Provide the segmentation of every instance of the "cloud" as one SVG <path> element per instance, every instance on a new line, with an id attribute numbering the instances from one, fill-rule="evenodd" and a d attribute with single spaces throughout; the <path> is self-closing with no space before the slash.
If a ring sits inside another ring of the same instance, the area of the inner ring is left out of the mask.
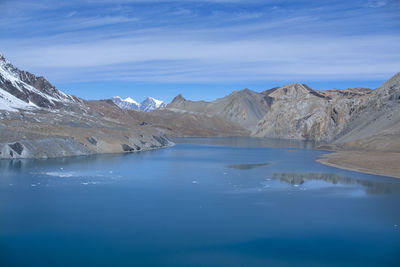
<path id="1" fill-rule="evenodd" d="M 383 0 L 379 0 L 377 1 L 368 1 L 366 5 L 368 6 L 366 7 L 374 8 L 378 8 L 386 6 L 388 3 L 388 2 Z"/>
<path id="2" fill-rule="evenodd" d="M 143 81 L 186 82 L 190 81 L 207 82 L 230 80 L 244 80 L 283 79 L 301 78 L 306 79 L 346 79 L 353 77 L 376 79 L 400 70 L 400 55 L 396 52 L 400 37 L 380 35 L 365 37 L 360 36 L 337 38 L 310 36 L 305 37 L 293 35 L 280 40 L 258 39 L 239 41 L 212 41 L 176 39 L 149 39 L 121 38 L 93 43 L 88 42 L 84 43 L 65 45 L 34 45 L 24 50 L 18 47 L 13 51 L 9 49 L 11 56 L 15 62 L 30 69 L 43 70 L 48 73 L 65 71 L 64 77 L 58 76 L 58 79 L 138 80 Z"/>
<path id="3" fill-rule="evenodd" d="M 400 36 L 395 20 L 389 18 L 384 8 L 374 9 L 360 7 L 360 1 L 354 4 L 333 0 L 319 2 L 311 1 L 252 1 L 250 6 L 248 1 L 202 0 L 213 5 L 197 3 L 200 1 L 183 0 L 179 1 L 151 0 L 155 4 L 149 5 L 140 0 L 127 1 L 93 0 L 84 2 L 72 0 L 59 5 L 37 6 L 31 1 L 27 1 L 29 9 L 24 9 L 21 1 L 16 8 L 22 11 L 0 17 L 0 25 L 7 25 L 2 32 L 6 33 L 0 41 L 1 51 L 18 66 L 45 76 L 55 81 L 90 81 L 119 80 L 161 82 L 217 82 L 279 80 L 385 79 L 400 69 L 398 47 Z M 368 1 L 375 7 L 383 6 L 382 1 Z M 274 8 L 278 3 L 280 8 Z M 43 0 L 48 3 L 53 1 Z"/>

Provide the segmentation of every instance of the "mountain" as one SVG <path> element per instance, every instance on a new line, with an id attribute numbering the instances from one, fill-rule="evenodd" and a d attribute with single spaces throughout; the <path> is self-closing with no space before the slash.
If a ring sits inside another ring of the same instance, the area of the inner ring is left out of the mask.
<path id="1" fill-rule="evenodd" d="M 324 147 L 334 150 L 336 152 L 327 154 L 317 161 L 331 166 L 375 174 L 396 177 L 400 178 L 400 169 L 399 165 L 400 159 L 400 73 L 398 73 L 375 90 L 369 93 L 366 100 L 353 108 L 352 116 L 344 128 L 342 132 L 338 134 L 332 142 Z"/>
<path id="2" fill-rule="evenodd" d="M 250 132 L 239 125 L 235 123 L 221 118 L 199 113 L 194 113 L 174 111 L 165 109 L 159 109 L 148 112 L 143 112 L 132 110 L 128 110 L 132 117 L 140 121 L 142 125 L 149 125 L 158 129 L 161 129 L 168 137 L 192 137 L 235 136 L 249 136 Z"/>
<path id="3" fill-rule="evenodd" d="M 377 89 L 370 93 L 365 101 L 355 109 L 354 115 L 340 135 L 337 136 L 333 143 L 337 147 L 348 149 L 357 149 L 383 151 L 387 151 L 400 152 L 400 73 L 398 73 L 383 84 Z"/>
<path id="4" fill-rule="evenodd" d="M 122 110 L 110 101 L 88 101 L 63 93 L 44 78 L 16 68 L 1 55 L 0 60 L 0 158 L 40 158 L 59 157 L 105 153 L 137 152 L 169 146 L 173 144 L 160 129 L 147 125 L 141 125 L 141 121 L 131 116 L 126 110 Z"/>
<path id="5" fill-rule="evenodd" d="M 116 96 L 111 99 L 116 105 L 122 109 L 128 109 L 139 110 L 140 108 L 140 104 L 131 98 L 129 97 L 125 99 L 120 98 L 122 97 Z"/>
<path id="6" fill-rule="evenodd" d="M 43 77 L 38 77 L 28 72 L 17 69 L 0 53 L 0 108 L 5 110 L 14 111 L 18 109 L 28 109 L 41 107 L 42 108 L 55 108 L 71 104 L 71 103 L 80 104 L 83 102 L 79 98 L 66 94 L 60 91 L 51 84 Z"/>
<path id="7" fill-rule="evenodd" d="M 211 102 L 199 101 L 190 101 L 179 95 L 167 106 L 167 110 L 187 112 L 194 114 L 202 114 L 223 119 L 239 125 L 244 129 L 249 130 L 251 136 L 324 141 L 328 142 L 334 140 L 345 128 L 360 106 L 366 101 L 372 90 L 367 88 L 334 89 L 323 91 L 314 90 L 304 84 L 295 83 L 273 88 L 260 93 L 247 89 L 236 91 L 227 96 Z"/>
<path id="8" fill-rule="evenodd" d="M 351 117 L 354 109 L 366 100 L 367 96 L 370 93 L 371 89 L 357 90 L 348 89 L 340 90 L 316 91 L 303 84 L 296 83 L 277 88 L 263 93 L 270 97 L 272 103 L 269 111 L 258 123 L 254 135 L 260 137 L 272 137 L 326 141 L 330 141 L 343 131 Z"/>
<path id="9" fill-rule="evenodd" d="M 157 109 L 166 107 L 166 104 L 163 102 L 159 100 L 155 99 L 151 97 L 147 97 L 140 105 L 140 110 L 145 111 L 149 111 Z"/>
<path id="10" fill-rule="evenodd" d="M 248 89 L 244 89 L 236 91 L 225 97 L 216 100 L 212 102 L 198 101 L 191 101 L 187 100 L 180 95 L 176 96 L 171 103 L 167 105 L 167 109 L 172 110 L 180 110 L 188 112 L 206 114 L 209 116 L 215 116 L 236 123 L 244 128 L 251 131 L 256 129 L 257 123 L 268 111 L 270 107 L 270 98 L 259 93 L 257 93 Z"/>
<path id="11" fill-rule="evenodd" d="M 143 102 L 140 103 L 140 104 L 131 98 L 129 97 L 123 100 L 120 96 L 116 96 L 111 99 L 114 104 L 115 104 L 122 109 L 140 110 L 145 111 L 149 111 L 161 108 L 163 108 L 167 105 L 164 102 L 151 97 L 146 98 Z"/>

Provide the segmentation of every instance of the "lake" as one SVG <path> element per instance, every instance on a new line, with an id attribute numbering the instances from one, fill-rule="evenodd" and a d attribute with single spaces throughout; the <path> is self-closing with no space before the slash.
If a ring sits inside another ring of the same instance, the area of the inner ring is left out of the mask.
<path id="1" fill-rule="evenodd" d="M 400 266 L 400 180 L 338 169 L 317 163 L 315 159 L 327 152 L 315 150 L 313 143 L 253 138 L 177 138 L 177 145 L 171 148 L 131 154 L 104 155 L 43 160 L 0 160 L 0 266 L 251 266 Z"/>

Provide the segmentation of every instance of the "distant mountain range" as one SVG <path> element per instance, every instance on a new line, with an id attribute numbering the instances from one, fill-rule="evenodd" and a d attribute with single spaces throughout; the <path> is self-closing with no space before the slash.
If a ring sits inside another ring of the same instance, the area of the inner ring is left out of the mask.
<path id="1" fill-rule="evenodd" d="M 129 97 L 123 100 L 120 96 L 116 96 L 111 99 L 118 107 L 119 107 L 123 109 L 138 110 L 145 111 L 151 111 L 157 109 L 166 107 L 166 103 L 164 103 L 164 102 L 151 97 L 146 98 L 143 102 L 139 103 L 131 98 Z"/>
<path id="2" fill-rule="evenodd" d="M 150 97 L 141 103 L 129 98 L 114 97 L 108 100 L 96 101 L 87 101 L 61 92 L 44 78 L 17 69 L 0 54 L 0 158 L 25 157 L 49 157 L 71 155 L 143 150 L 166 146 L 170 144 L 163 134 L 174 137 L 200 136 L 248 136 L 311 140 L 329 142 L 331 147 L 342 149 L 362 149 L 400 152 L 400 72 L 374 90 L 360 87 L 347 89 L 315 90 L 304 84 L 294 83 L 259 92 L 246 89 L 235 91 L 228 95 L 210 102 L 202 101 L 190 101 L 179 95 L 169 104 Z"/>

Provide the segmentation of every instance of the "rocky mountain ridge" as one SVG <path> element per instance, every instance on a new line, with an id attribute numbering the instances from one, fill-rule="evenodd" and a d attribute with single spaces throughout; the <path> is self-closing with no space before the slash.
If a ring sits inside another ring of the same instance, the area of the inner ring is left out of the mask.
<path id="1" fill-rule="evenodd" d="M 0 105 L 5 107 L 8 103 L 9 110 L 14 107 L 31 107 L 54 108 L 68 105 L 72 103 L 77 104 L 81 104 L 82 100 L 74 96 L 68 95 L 60 91 L 47 81 L 44 77 L 40 76 L 38 77 L 28 72 L 19 70 L 15 67 L 0 53 Z"/>
<path id="2" fill-rule="evenodd" d="M 219 117 L 237 124 L 250 131 L 250 136 L 324 141 L 328 142 L 334 140 L 338 134 L 342 132 L 358 107 L 362 105 L 371 93 L 371 89 L 364 88 L 334 89 L 323 91 L 314 90 L 304 84 L 294 83 L 280 87 L 276 87 L 259 93 L 247 89 L 236 91 L 229 95 L 211 102 L 186 100 L 182 95 L 178 95 L 167 107 L 168 110 L 194 113 Z"/>

